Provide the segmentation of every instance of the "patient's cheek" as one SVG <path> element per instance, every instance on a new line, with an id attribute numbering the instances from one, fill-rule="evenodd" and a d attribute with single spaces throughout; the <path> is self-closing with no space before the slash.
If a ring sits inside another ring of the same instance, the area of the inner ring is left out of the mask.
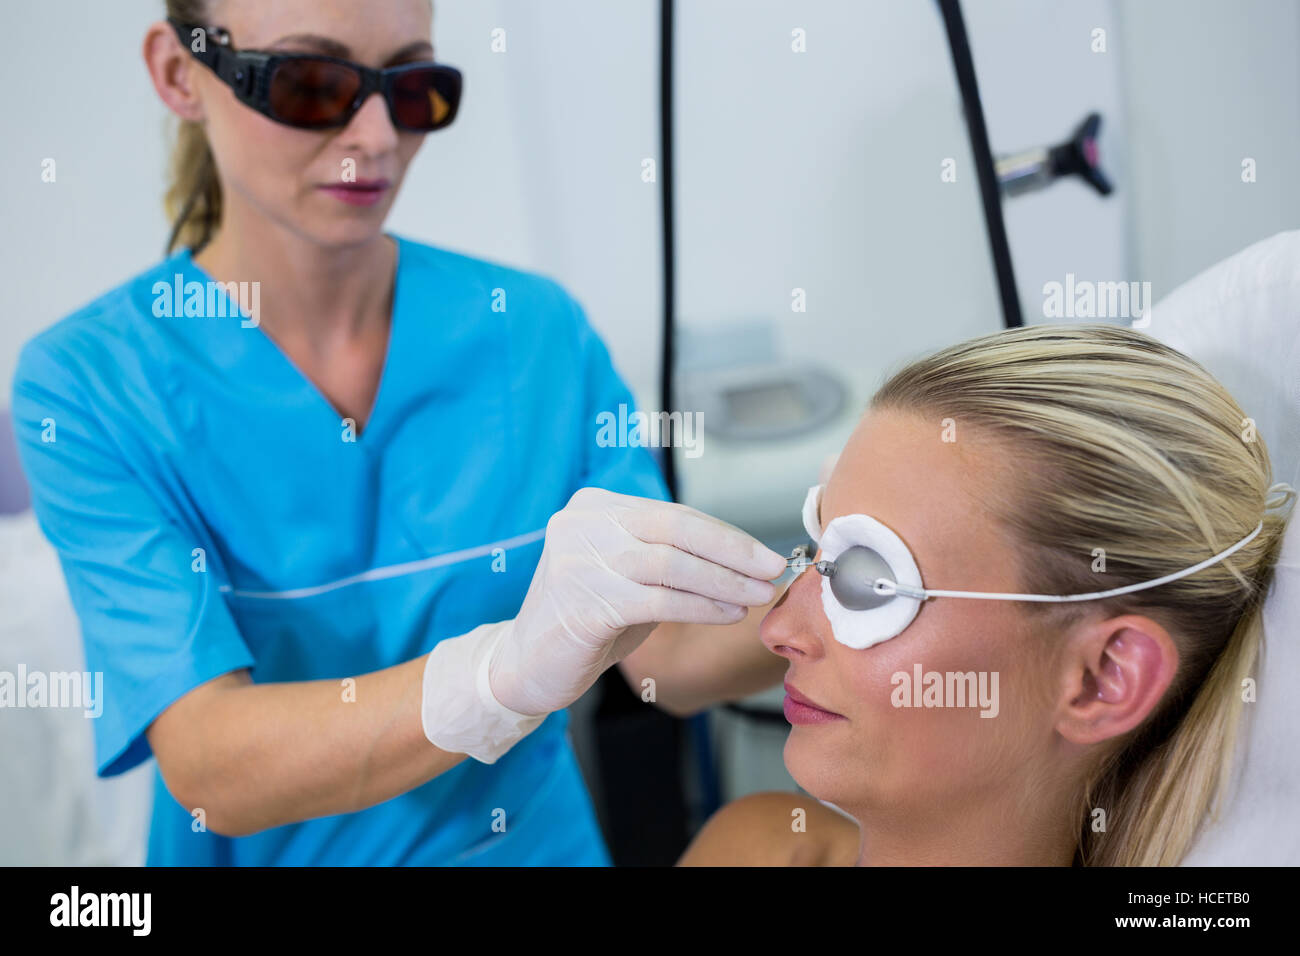
<path id="1" fill-rule="evenodd" d="M 1030 678 L 1029 668 L 1035 658 L 1025 653 L 1014 635 L 1007 634 L 1001 614 L 962 610 L 954 600 L 946 607 L 932 606 L 911 626 L 894 639 L 860 651 L 845 650 L 845 669 L 851 676 L 853 697 L 860 705 L 863 715 L 897 732 L 913 726 L 920 732 L 929 727 L 964 728 L 971 733 L 986 735 L 1006 713 L 1003 699 L 1008 690 Z"/>

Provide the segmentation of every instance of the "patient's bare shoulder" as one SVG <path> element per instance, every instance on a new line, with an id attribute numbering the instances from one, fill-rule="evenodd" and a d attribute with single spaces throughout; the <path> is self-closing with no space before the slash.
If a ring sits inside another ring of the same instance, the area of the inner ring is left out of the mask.
<path id="1" fill-rule="evenodd" d="M 826 807 L 814 798 L 805 794 L 781 792 L 763 792 L 746 796 L 728 804 L 715 813 L 696 836 L 679 861 L 679 866 L 851 866 L 856 859 L 858 847 L 858 828 L 854 821 Z"/>

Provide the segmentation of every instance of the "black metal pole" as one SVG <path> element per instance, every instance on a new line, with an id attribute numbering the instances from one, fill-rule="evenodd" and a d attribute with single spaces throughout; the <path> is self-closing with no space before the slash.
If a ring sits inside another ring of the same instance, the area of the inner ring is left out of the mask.
<path id="1" fill-rule="evenodd" d="M 944 23 L 962 103 L 978 180 L 988 236 L 1006 328 L 1024 325 L 1015 281 L 1011 255 L 1002 213 L 1000 192 L 979 93 L 967 34 L 958 0 L 937 0 Z"/>
<path id="2" fill-rule="evenodd" d="M 672 412 L 674 405 L 673 379 L 675 363 L 675 254 L 673 168 L 673 68 L 674 0 L 660 0 L 660 163 L 658 172 L 662 204 L 663 318 L 661 372 L 661 407 L 664 412 Z M 670 498 L 676 501 L 678 492 L 673 440 L 672 418 L 668 417 L 668 431 L 662 452 L 662 469 Z"/>

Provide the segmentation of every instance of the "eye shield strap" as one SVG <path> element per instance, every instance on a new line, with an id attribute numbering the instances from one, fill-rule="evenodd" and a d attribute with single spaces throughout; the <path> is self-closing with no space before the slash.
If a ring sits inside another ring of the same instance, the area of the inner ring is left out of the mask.
<path id="1" fill-rule="evenodd" d="M 813 486 L 804 500 L 803 519 L 806 532 L 822 547 L 823 560 L 815 567 L 823 575 L 822 588 L 823 606 L 838 641 L 856 648 L 868 647 L 899 634 L 917 614 L 921 602 L 933 597 L 1045 602 L 1071 602 L 1107 598 L 1162 585 L 1204 569 L 1240 550 L 1262 531 L 1262 520 L 1249 535 L 1217 554 L 1190 567 L 1153 580 L 1102 591 L 1068 595 L 1050 595 L 968 591 L 925 588 L 913 558 L 905 543 L 888 527 L 867 515 L 845 515 L 832 520 L 822 536 L 818 527 L 822 486 Z M 1289 497 L 1296 493 L 1290 486 L 1280 482 L 1270 487 L 1270 500 L 1277 492 Z"/>

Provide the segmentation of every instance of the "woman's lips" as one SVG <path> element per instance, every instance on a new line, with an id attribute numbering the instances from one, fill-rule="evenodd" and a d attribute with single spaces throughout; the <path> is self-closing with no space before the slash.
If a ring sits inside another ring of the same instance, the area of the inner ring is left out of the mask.
<path id="1" fill-rule="evenodd" d="M 361 180 L 356 182 L 346 183 L 334 183 L 318 187 L 324 192 L 346 203 L 354 205 L 373 205 L 379 202 L 385 196 L 391 185 L 388 180 Z"/>
<path id="2" fill-rule="evenodd" d="M 829 711 L 819 706 L 796 690 L 791 684 L 785 682 L 784 687 L 787 695 L 785 699 L 783 708 L 786 719 L 792 724 L 800 725 L 824 723 L 845 719 L 843 715 Z"/>

